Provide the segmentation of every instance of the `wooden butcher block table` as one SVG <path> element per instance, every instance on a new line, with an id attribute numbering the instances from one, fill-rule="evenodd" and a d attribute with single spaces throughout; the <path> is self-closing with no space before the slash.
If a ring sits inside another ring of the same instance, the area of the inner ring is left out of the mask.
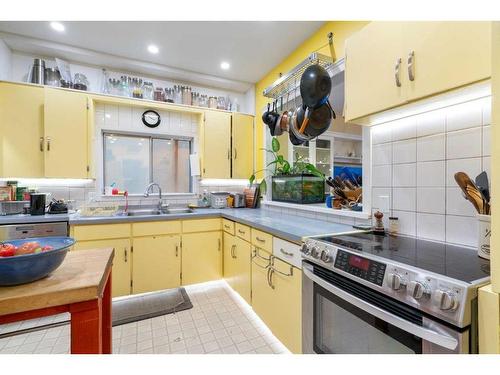
<path id="1" fill-rule="evenodd" d="M 67 312 L 71 313 L 71 353 L 80 354 L 107 354 L 112 352 L 111 289 L 111 268 L 114 255 L 113 249 L 96 249 L 81 251 L 69 251 L 64 261 L 59 268 L 46 278 L 27 284 L 9 287 L 0 287 L 0 324 L 8 323 Z"/>

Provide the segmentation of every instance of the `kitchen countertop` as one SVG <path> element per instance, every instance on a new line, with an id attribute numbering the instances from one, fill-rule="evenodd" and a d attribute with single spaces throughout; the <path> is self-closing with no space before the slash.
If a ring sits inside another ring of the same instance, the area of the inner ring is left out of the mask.
<path id="1" fill-rule="evenodd" d="M 239 222 L 267 232 L 279 237 L 293 242 L 300 243 L 302 238 L 306 237 L 347 232 L 353 230 L 352 226 L 327 222 L 321 220 L 288 214 L 284 215 L 263 209 L 198 209 L 193 213 L 168 214 L 160 215 L 128 216 L 98 217 L 83 217 L 76 214 L 66 214 L 35 216 L 25 215 L 0 216 L 0 225 L 42 222 L 53 222 L 68 221 L 70 225 L 83 225 L 135 222 L 180 220 L 215 217 L 220 217 Z"/>

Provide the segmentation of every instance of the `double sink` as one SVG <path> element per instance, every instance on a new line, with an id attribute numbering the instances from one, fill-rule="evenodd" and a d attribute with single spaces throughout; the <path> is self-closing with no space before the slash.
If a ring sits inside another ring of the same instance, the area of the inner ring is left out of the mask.
<path id="1" fill-rule="evenodd" d="M 164 210 L 154 209 L 149 208 L 147 209 L 132 209 L 128 211 L 127 212 L 127 216 L 143 216 L 162 215 L 177 214 L 194 213 L 194 210 L 186 207 L 187 208 L 168 208 Z"/>

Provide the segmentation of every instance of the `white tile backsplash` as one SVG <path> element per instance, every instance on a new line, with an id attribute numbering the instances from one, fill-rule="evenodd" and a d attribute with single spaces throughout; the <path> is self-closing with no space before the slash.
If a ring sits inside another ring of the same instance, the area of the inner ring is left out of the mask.
<path id="1" fill-rule="evenodd" d="M 477 225 L 476 212 L 471 203 L 463 198 L 462 193 L 454 179 L 454 174 L 459 171 L 467 173 L 473 180 L 484 169 L 490 176 L 491 162 L 491 98 L 483 98 L 408 117 L 404 119 L 382 124 L 371 128 L 373 144 L 372 149 L 372 207 L 399 218 L 400 233 L 422 238 L 467 246 L 475 246 L 477 242 Z"/>
<path id="2" fill-rule="evenodd" d="M 410 163 L 408 164 L 399 164 L 393 165 L 393 182 L 392 187 L 416 187 L 416 163 Z"/>
<path id="3" fill-rule="evenodd" d="M 438 134 L 436 135 L 426 136 L 417 139 L 417 161 L 428 161 L 445 160 L 445 134 Z"/>
<path id="4" fill-rule="evenodd" d="M 445 187 L 446 167 L 446 161 L 431 161 L 429 162 L 417 162 L 417 187 Z"/>
<path id="5" fill-rule="evenodd" d="M 408 140 L 405 140 L 392 143 L 392 160 L 393 164 L 409 163 L 416 162 L 416 139 L 412 139 Z"/>
<path id="6" fill-rule="evenodd" d="M 481 156 L 481 152 L 482 136 L 481 127 L 477 127 L 471 129 L 449 132 L 446 138 L 446 159 L 468 158 Z"/>

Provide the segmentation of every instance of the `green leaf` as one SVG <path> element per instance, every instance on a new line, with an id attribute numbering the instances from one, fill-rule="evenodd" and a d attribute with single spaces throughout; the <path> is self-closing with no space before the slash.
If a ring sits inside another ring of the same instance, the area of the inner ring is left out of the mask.
<path id="1" fill-rule="evenodd" d="M 279 163 L 278 162 L 278 161 L 276 158 L 275 160 L 270 162 L 270 163 L 267 164 L 267 166 L 271 166 L 271 165 Z"/>
<path id="2" fill-rule="evenodd" d="M 260 192 L 261 194 L 265 194 L 267 190 L 267 183 L 265 179 L 266 178 L 262 179 L 261 183 L 260 184 Z"/>
<path id="3" fill-rule="evenodd" d="M 288 161 L 284 160 L 284 164 L 282 170 L 284 174 L 285 174 L 289 173 L 290 169 L 290 165 Z"/>
<path id="4" fill-rule="evenodd" d="M 277 158 L 278 163 L 282 164 L 285 160 L 283 156 L 284 155 L 278 155 Z"/>
<path id="5" fill-rule="evenodd" d="M 250 185 L 252 185 L 255 179 L 255 175 L 254 173 L 251 177 L 250 175 L 249 181 Z"/>
<path id="6" fill-rule="evenodd" d="M 272 149 L 274 152 L 278 152 L 280 149 L 280 145 L 279 140 L 275 137 L 273 137 L 272 140 Z"/>
<path id="7" fill-rule="evenodd" d="M 323 173 L 316 168 L 313 164 L 308 163 L 305 165 L 305 169 L 310 173 L 318 177 L 322 177 L 323 178 L 325 177 Z"/>

